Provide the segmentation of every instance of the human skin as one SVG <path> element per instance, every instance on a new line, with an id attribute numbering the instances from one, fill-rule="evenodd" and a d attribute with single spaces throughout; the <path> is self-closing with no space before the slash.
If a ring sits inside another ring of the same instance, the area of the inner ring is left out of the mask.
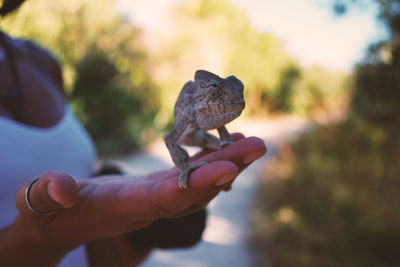
<path id="1" fill-rule="evenodd" d="M 158 218 L 170 217 L 206 206 L 224 187 L 229 186 L 240 172 L 255 160 L 265 154 L 266 148 L 262 140 L 255 137 L 244 138 L 242 134 L 233 134 L 235 142 L 222 150 L 214 151 L 204 151 L 193 157 L 192 163 L 206 161 L 208 164 L 193 171 L 190 176 L 191 186 L 190 190 L 180 190 L 178 186 L 179 169 L 174 168 L 140 177 L 134 176 L 105 176 L 88 180 L 77 180 L 65 174 L 57 172 L 49 172 L 41 175 L 39 181 L 32 186 L 29 197 L 33 207 L 40 211 L 58 210 L 54 215 L 46 216 L 36 215 L 29 210 L 25 202 L 24 191 L 34 177 L 23 184 L 16 196 L 16 204 L 19 210 L 19 214 L 12 225 L 0 231 L 0 266 L 55 266 L 67 252 L 82 244 L 94 244 L 87 250 L 104 251 L 109 246 L 115 249 L 93 258 L 89 256 L 92 266 L 107 266 L 108 261 L 115 266 L 129 266 L 133 263 L 138 263 L 151 249 L 143 247 L 143 251 L 134 251 L 121 234 L 143 228 Z"/>

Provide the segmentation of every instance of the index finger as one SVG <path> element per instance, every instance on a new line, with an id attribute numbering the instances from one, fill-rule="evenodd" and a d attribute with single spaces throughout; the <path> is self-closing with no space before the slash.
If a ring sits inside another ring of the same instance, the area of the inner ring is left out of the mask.
<path id="1" fill-rule="evenodd" d="M 216 161 L 229 161 L 235 164 L 239 169 L 239 171 L 243 170 L 246 166 L 266 153 L 267 149 L 264 143 L 260 138 L 256 137 L 247 137 L 249 138 L 244 138 L 218 151 L 212 152 L 193 161 L 193 163 L 202 162 L 206 162 L 210 163 Z M 179 170 L 176 168 L 172 168 L 172 169 L 163 173 L 164 179 L 168 179 L 179 174 Z M 149 175 L 149 178 L 155 177 L 154 175 Z M 156 173 L 158 178 L 158 176 L 161 173 Z"/>

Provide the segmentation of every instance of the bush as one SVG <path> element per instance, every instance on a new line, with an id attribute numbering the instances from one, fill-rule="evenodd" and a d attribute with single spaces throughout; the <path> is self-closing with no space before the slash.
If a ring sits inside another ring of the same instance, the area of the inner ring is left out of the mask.
<path id="1" fill-rule="evenodd" d="M 148 104 L 151 101 L 142 98 L 147 97 L 156 103 L 157 97 L 151 97 L 152 92 L 149 81 L 142 83 L 142 88 L 135 88 L 129 81 L 129 73 L 121 73 L 117 68 L 115 64 L 104 52 L 94 49 L 93 51 L 80 61 L 77 67 L 77 77 L 71 98 L 75 112 L 83 123 L 97 145 L 100 154 L 112 154 L 130 152 L 140 147 L 144 140 L 142 134 L 146 127 L 154 129 L 152 124 L 157 111 L 156 107 Z M 141 95 L 139 93 L 147 90 L 147 94 Z"/>
<path id="2" fill-rule="evenodd" d="M 399 177 L 400 167 L 397 160 L 400 149 L 399 131 L 390 133 L 380 128 L 375 128 L 358 119 L 352 118 L 337 126 L 319 127 L 303 137 L 292 145 L 286 145 L 280 149 L 276 160 L 267 167 L 266 174 L 263 178 L 263 185 L 259 193 L 258 205 L 254 217 L 255 229 L 253 239 L 253 246 L 259 253 L 260 266 L 269 261 L 272 266 L 334 266 L 369 267 L 399 266 L 400 260 L 397 249 L 400 238 L 400 181 Z"/>
<path id="3" fill-rule="evenodd" d="M 400 56 L 400 0 L 377 1 L 380 7 L 380 18 L 388 28 L 390 35 L 388 40 L 372 45 L 364 62 L 357 67 L 349 118 L 344 122 L 336 126 L 318 127 L 292 145 L 288 145 L 281 148 L 274 163 L 269 166 L 260 192 L 257 210 L 254 217 L 255 227 L 253 241 L 254 246 L 260 253 L 259 262 L 271 261 L 272 266 L 318 266 L 381 267 L 400 266 L 400 259 L 397 248 L 400 243 L 400 186 L 398 156 L 400 149 L 400 88 L 399 84 Z M 269 251 L 269 255 L 265 259 L 265 250 Z"/>

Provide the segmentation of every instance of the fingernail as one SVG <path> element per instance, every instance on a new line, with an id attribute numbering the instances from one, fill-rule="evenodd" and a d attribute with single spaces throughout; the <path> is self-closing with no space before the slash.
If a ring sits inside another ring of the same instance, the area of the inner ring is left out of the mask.
<path id="1" fill-rule="evenodd" d="M 242 162 L 245 164 L 248 164 L 259 158 L 265 154 L 263 153 L 258 153 L 254 152 L 249 154 L 244 157 Z"/>
<path id="2" fill-rule="evenodd" d="M 58 204 L 59 204 L 63 203 L 61 201 L 56 194 L 54 194 L 53 182 L 49 182 L 47 185 L 47 191 L 49 196 L 52 200 Z"/>
<path id="3" fill-rule="evenodd" d="M 216 181 L 215 186 L 221 186 L 226 185 L 232 182 L 234 178 L 235 178 L 237 174 L 235 173 L 228 173 L 223 175 Z"/>

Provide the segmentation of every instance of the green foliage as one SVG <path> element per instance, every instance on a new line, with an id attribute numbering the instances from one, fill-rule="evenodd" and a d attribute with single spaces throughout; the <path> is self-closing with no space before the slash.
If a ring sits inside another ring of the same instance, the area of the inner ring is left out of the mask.
<path id="1" fill-rule="evenodd" d="M 228 0 L 222 0 L 218 1 L 212 0 L 188 0 L 183 3 L 183 9 L 186 13 L 190 14 L 195 17 L 202 18 L 214 18 L 223 17 L 231 19 L 235 19 L 239 12 L 237 8 Z"/>
<path id="2" fill-rule="evenodd" d="M 271 34 L 259 32 L 251 24 L 248 16 L 245 11 L 235 6 L 228 0 L 188 0 L 172 11 L 173 21 L 177 21 L 172 27 L 170 36 L 163 39 L 157 45 L 160 49 L 153 51 L 153 64 L 157 70 L 155 77 L 160 87 L 165 88 L 162 92 L 162 109 L 172 116 L 173 103 L 180 89 L 188 77 L 192 78 L 195 69 L 203 68 L 225 76 L 234 75 L 243 81 L 245 88 L 245 96 L 247 104 L 244 115 L 264 115 L 274 112 L 294 112 L 309 115 L 316 110 L 331 107 L 337 98 L 326 99 L 334 95 L 345 95 L 344 84 L 345 75 L 324 70 L 320 68 L 303 69 L 285 52 L 282 42 Z M 164 122 L 168 122 L 170 118 L 163 118 Z"/>
<path id="3" fill-rule="evenodd" d="M 298 80 L 301 74 L 298 68 L 292 67 L 284 71 L 281 80 L 280 84 L 277 89 L 273 98 L 274 102 L 272 104 L 272 109 L 287 112 L 293 111 L 293 97 L 294 93 L 293 91 L 294 87 L 294 83 Z"/>
<path id="4" fill-rule="evenodd" d="M 313 67 L 303 68 L 301 74 L 301 75 L 294 85 L 292 101 L 293 108 L 297 113 L 306 115 L 310 117 L 317 113 L 327 111 L 335 110 L 339 109 L 341 105 L 347 101 L 350 90 L 349 88 L 351 84 L 351 77 L 343 73 L 336 71 L 329 71 L 320 67 L 314 66 Z"/>
<path id="5" fill-rule="evenodd" d="M 155 71 L 154 76 L 162 90 L 161 95 L 162 102 L 160 107 L 164 112 L 157 118 L 165 124 L 169 123 L 172 118 L 173 111 L 173 106 L 180 90 L 184 84 L 189 79 L 193 79 L 194 72 L 198 69 L 206 69 L 216 73 L 222 76 L 236 75 L 227 69 L 229 59 L 232 55 L 231 47 L 236 41 L 233 36 L 238 27 L 245 27 L 251 29 L 248 18 L 244 12 L 233 5 L 227 0 L 220 1 L 212 0 L 188 0 L 181 5 L 174 8 L 171 12 L 171 26 L 166 25 L 167 36 L 164 35 L 164 30 L 159 32 L 158 40 L 156 41 L 158 49 L 152 51 L 151 60 Z"/>
<path id="6" fill-rule="evenodd" d="M 380 22 L 385 25 L 390 37 L 386 40 L 375 43 L 371 45 L 364 61 L 357 68 L 355 86 L 353 96 L 352 110 L 360 117 L 372 124 L 390 128 L 394 125 L 398 125 L 400 121 L 400 87 L 400 35 L 400 0 L 372 0 L 378 4 Z M 335 9 L 339 15 L 345 14 L 347 9 L 352 6 L 351 2 L 362 6 L 363 2 L 358 0 L 335 0 Z"/>
<path id="7" fill-rule="evenodd" d="M 143 50 L 136 40 L 137 30 L 131 25 L 123 21 L 114 6 L 115 0 L 107 0 L 97 1 L 91 0 L 83 1 L 73 0 L 69 1 L 55 0 L 50 2 L 42 1 L 28 1 L 14 14 L 5 18 L 1 23 L 4 30 L 12 35 L 31 39 L 35 40 L 56 54 L 63 66 L 64 70 L 64 78 L 66 79 L 67 91 L 71 90 L 76 75 L 75 68 L 76 63 L 84 57 L 94 46 L 106 51 L 112 55 L 119 55 L 118 61 L 121 61 L 125 53 L 128 61 L 134 52 L 136 54 Z"/>
<path id="8" fill-rule="evenodd" d="M 266 262 L 268 258 L 272 266 L 358 266 L 369 267 L 398 266 L 400 261 L 396 247 L 400 238 L 400 181 L 398 177 L 400 169 L 396 156 L 400 150 L 400 141 L 397 137 L 399 132 L 389 134 L 380 128 L 374 128 L 361 120 L 351 119 L 337 126 L 320 127 L 303 137 L 291 146 L 285 146 L 280 149 L 277 160 L 268 167 L 262 188 L 259 195 L 259 203 L 255 218 L 255 228 L 254 237 L 255 247 L 260 253 L 260 262 Z"/>
<path id="9" fill-rule="evenodd" d="M 73 0 L 69 1 L 54 0 L 49 2 L 45 1 L 27 1 L 18 12 L 2 21 L 2 28 L 12 35 L 36 40 L 57 55 L 63 66 L 66 91 L 75 112 L 93 137 L 101 154 L 105 154 L 127 152 L 149 141 L 156 136 L 158 128 L 153 126 L 154 119 L 158 111 L 159 101 L 157 90 L 150 78 L 148 67 L 148 60 L 143 48 L 137 38 L 138 30 L 122 19 L 115 9 L 115 0 L 96 1 L 92 0 L 84 1 Z"/>
<path id="10" fill-rule="evenodd" d="M 366 120 L 372 123 L 386 127 L 398 126 L 400 123 L 400 63 L 390 64 L 379 63 L 381 64 L 368 64 L 360 66 L 358 70 L 357 85 L 353 100 L 353 105 L 355 112 L 361 116 Z"/>
<path id="11" fill-rule="evenodd" d="M 384 1 L 379 1 L 381 9 L 380 16 L 381 20 L 386 24 L 391 36 L 389 40 L 381 42 L 371 45 L 367 58 L 365 63 L 358 66 L 357 73 L 357 78 L 353 101 L 354 111 L 365 120 L 371 123 L 385 127 L 391 127 L 399 125 L 400 121 L 400 26 L 400 14 L 399 10 L 400 0 L 386 0 Z"/>
<path id="12" fill-rule="evenodd" d="M 284 109 L 281 111 L 285 111 L 287 103 L 282 106 L 283 102 L 290 102 L 291 93 L 293 92 L 290 88 L 286 88 L 286 94 L 280 94 L 279 92 L 284 87 L 290 86 L 298 78 L 299 74 L 298 68 L 285 52 L 281 43 L 276 38 L 269 34 L 263 34 L 251 29 L 242 28 L 242 32 L 235 33 L 232 43 L 234 44 L 227 64 L 228 72 L 236 74 L 246 85 L 246 96 L 249 100 L 249 105 L 253 110 L 249 110 L 250 113 L 255 113 L 261 109 L 267 112 L 271 109 Z M 274 104 L 275 100 L 280 103 Z M 289 81 L 284 80 L 289 79 Z"/>
<path id="13" fill-rule="evenodd" d="M 129 73 L 121 73 L 107 55 L 103 52 L 94 50 L 81 60 L 77 67 L 78 75 L 71 98 L 72 104 L 76 106 L 78 116 L 84 123 L 87 129 L 95 141 L 98 145 L 101 154 L 107 154 L 129 152 L 139 147 L 143 141 L 141 135 L 143 128 L 150 127 L 156 111 L 145 107 L 147 101 L 143 100 L 140 95 L 134 92 L 140 91 L 130 85 L 130 83 L 123 80 L 129 80 Z M 141 88 L 144 90 L 150 88 Z"/>

